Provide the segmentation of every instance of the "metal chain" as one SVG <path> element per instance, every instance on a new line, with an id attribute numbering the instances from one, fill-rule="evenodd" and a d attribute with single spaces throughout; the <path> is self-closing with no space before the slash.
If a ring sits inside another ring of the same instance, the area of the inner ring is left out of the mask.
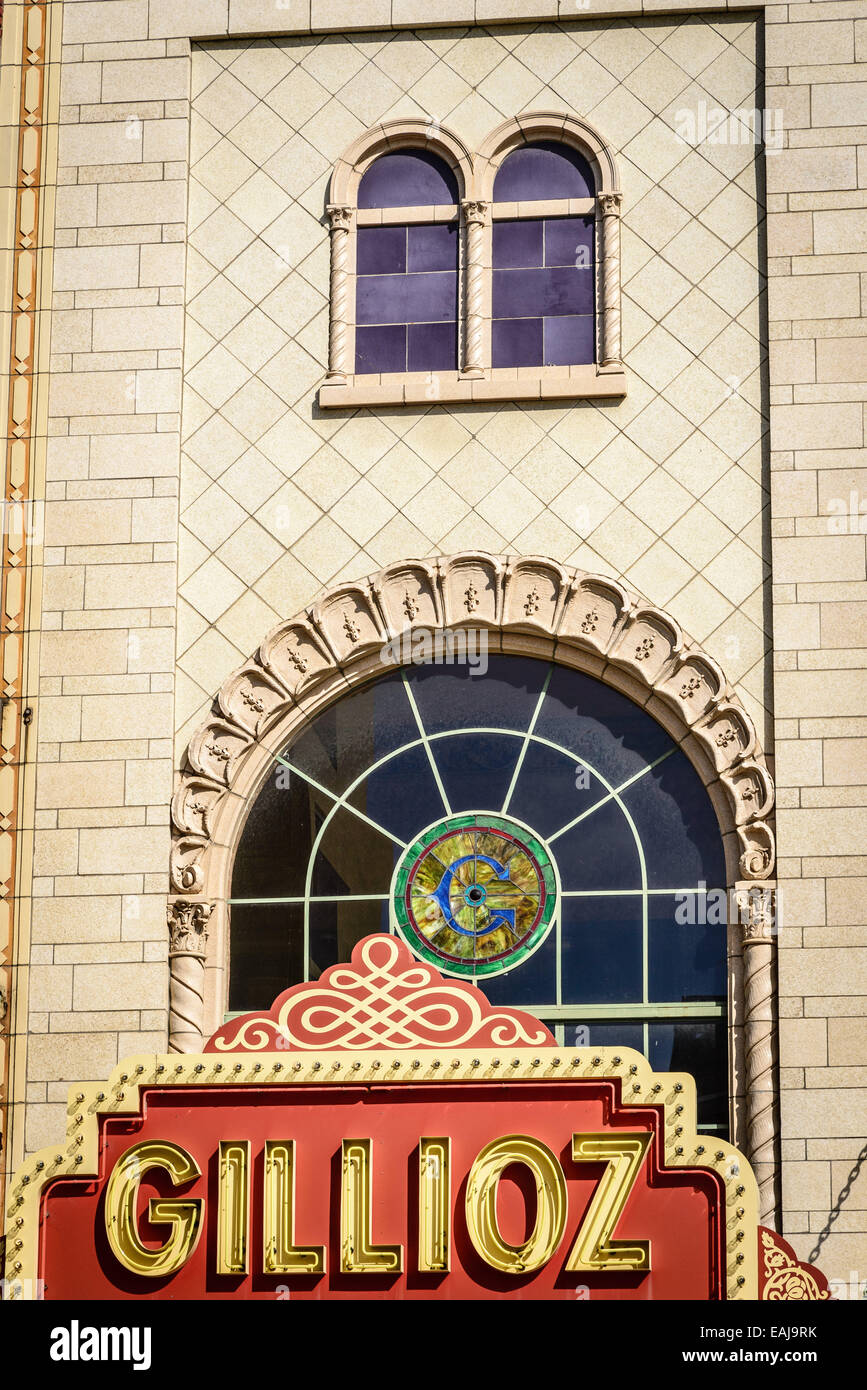
<path id="1" fill-rule="evenodd" d="M 867 1143 L 860 1152 L 856 1161 L 830 1212 L 826 1223 L 819 1236 L 816 1244 L 808 1257 L 808 1263 L 814 1264 L 819 1254 L 822 1245 L 829 1235 L 843 1205 L 849 1197 L 852 1185 L 857 1178 L 861 1168 L 867 1159 Z"/>

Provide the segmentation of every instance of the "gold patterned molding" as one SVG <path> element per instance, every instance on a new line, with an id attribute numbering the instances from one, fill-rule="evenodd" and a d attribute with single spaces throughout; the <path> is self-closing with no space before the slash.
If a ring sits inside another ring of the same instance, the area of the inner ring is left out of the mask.
<path id="1" fill-rule="evenodd" d="M 537 1049 L 451 1048 L 420 1050 L 411 1055 L 393 1050 L 241 1053 L 222 1060 L 213 1053 L 135 1056 L 121 1063 L 106 1083 L 83 1083 L 69 1091 L 67 1137 L 29 1157 L 16 1175 L 9 1194 L 7 1221 L 11 1240 L 5 1295 L 7 1299 L 37 1298 L 41 1198 L 46 1184 L 59 1178 L 85 1179 L 99 1176 L 101 1117 L 140 1115 L 144 1088 L 219 1086 L 225 1088 L 360 1086 L 367 1092 L 385 1083 L 390 1088 L 442 1083 L 444 1073 L 450 1084 L 508 1081 L 541 1084 L 573 1079 L 619 1081 L 621 1106 L 657 1106 L 662 1113 L 662 1148 L 665 1170 L 702 1168 L 714 1173 L 725 1192 L 725 1283 L 727 1299 L 739 1301 L 758 1298 L 758 1266 L 756 1184 L 748 1163 L 732 1144 L 697 1134 L 695 1083 L 687 1074 L 653 1072 L 643 1056 L 627 1048 L 572 1049 L 546 1045 Z"/>
<path id="2" fill-rule="evenodd" d="M 745 961 L 743 1030 L 746 1059 L 746 1147 L 757 1168 L 763 1222 L 774 1224 L 777 1129 L 775 1022 L 773 893 L 774 837 L 771 822 L 775 789 L 752 721 L 716 662 L 681 631 L 675 620 L 608 578 L 565 567 L 550 559 L 465 552 L 447 557 L 396 562 L 372 577 L 333 588 L 303 613 L 271 630 L 255 655 L 222 683 L 211 718 L 192 737 L 172 805 L 173 834 L 169 920 L 173 936 L 195 900 L 207 904 L 209 938 L 195 955 L 172 955 L 172 997 L 183 1003 L 183 1019 L 173 1019 L 169 1046 L 180 1052 L 197 1051 L 222 1016 L 232 858 L 249 805 L 281 749 L 299 727 L 347 690 L 388 670 L 395 636 L 479 629 L 492 649 L 540 657 L 585 671 L 622 692 L 649 712 L 682 748 L 701 777 L 715 809 L 726 854 L 728 881 L 744 930 L 736 951 Z"/>
<path id="3" fill-rule="evenodd" d="M 22 768 L 28 726 L 32 717 L 26 690 L 29 549 L 35 539 L 33 523 L 34 500 L 37 362 L 40 305 L 45 251 L 39 245 L 46 162 L 45 136 L 50 12 L 47 0 L 27 0 L 4 9 L 2 94 L 9 121 L 17 108 L 17 124 L 5 128 L 14 145 L 7 162 L 14 208 L 9 257 L 10 277 L 4 288 L 10 323 L 8 382 L 4 391 L 6 434 L 2 543 L 2 587 L 0 591 L 0 670 L 2 674 L 0 733 L 0 1147 L 0 1203 L 10 1159 L 9 1110 L 15 1018 L 23 1018 L 20 1002 L 13 996 L 15 929 L 22 847 L 19 841 Z"/>

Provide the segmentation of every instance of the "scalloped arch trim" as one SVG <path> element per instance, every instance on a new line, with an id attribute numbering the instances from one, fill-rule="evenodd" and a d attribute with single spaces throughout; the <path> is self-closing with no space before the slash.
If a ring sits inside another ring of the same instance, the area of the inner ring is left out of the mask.
<path id="1" fill-rule="evenodd" d="M 255 656 L 227 677 L 220 689 L 211 718 L 193 734 L 172 803 L 171 891 L 221 901 L 227 897 L 232 855 L 250 802 L 273 758 L 295 730 L 333 700 L 392 664 L 383 651 L 399 633 L 482 628 L 498 650 L 542 657 L 586 672 L 619 690 L 648 711 L 680 745 L 700 775 L 715 808 L 725 847 L 729 882 L 768 879 L 774 869 L 773 784 L 752 720 L 714 659 L 686 636 L 672 617 L 646 603 L 612 579 L 563 566 L 549 558 L 466 552 L 432 559 L 399 561 L 363 580 L 336 586 L 302 613 L 269 631 Z"/>

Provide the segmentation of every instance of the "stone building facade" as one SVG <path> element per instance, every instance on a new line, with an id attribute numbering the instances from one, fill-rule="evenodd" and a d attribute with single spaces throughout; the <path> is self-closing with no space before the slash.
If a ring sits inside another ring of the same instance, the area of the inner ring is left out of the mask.
<path id="1" fill-rule="evenodd" d="M 864 322 L 867 25 L 855 0 L 755 6 L 586 0 L 136 0 L 6 0 L 2 44 L 3 242 L 2 406 L 8 422 L 3 609 L 2 924 L 4 1172 L 63 1131 L 69 1084 L 103 1077 L 125 1055 L 194 1045 L 224 1017 L 228 879 L 247 796 L 295 716 L 370 674 L 411 572 L 431 603 L 431 626 L 454 625 L 466 580 L 492 596 L 483 618 L 496 646 L 563 657 L 648 706 L 704 772 L 724 834 L 732 893 L 760 885 L 777 899 L 767 918 L 729 927 L 732 1129 L 764 1181 L 765 1212 L 805 1259 L 823 1230 L 865 1140 L 867 956 L 864 922 L 865 683 Z M 389 140 L 463 150 L 467 258 L 463 372 L 359 386 L 341 340 L 353 312 L 338 258 L 358 211 L 334 198 Z M 540 139 L 567 127 L 617 173 L 597 214 L 599 371 L 569 386 L 569 372 L 489 371 L 482 346 L 490 316 L 483 165 L 522 123 Z M 818 1257 L 829 1277 L 867 1280 L 867 1179 L 859 1172 Z M 566 621 L 576 592 L 604 612 L 597 639 Z M 207 955 L 189 944 L 192 903 L 206 903 Z M 694 731 L 691 678 L 713 694 Z"/>

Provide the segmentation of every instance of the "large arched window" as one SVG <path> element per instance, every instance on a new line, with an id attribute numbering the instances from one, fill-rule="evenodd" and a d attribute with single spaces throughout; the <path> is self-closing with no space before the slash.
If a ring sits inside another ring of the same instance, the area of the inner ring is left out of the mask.
<path id="1" fill-rule="evenodd" d="M 363 173 L 358 192 L 359 223 L 356 247 L 356 303 L 355 370 L 357 374 L 385 374 L 458 370 L 459 191 L 455 175 L 441 158 L 423 149 L 407 149 L 382 155 Z"/>
<path id="2" fill-rule="evenodd" d="M 596 361 L 594 300 L 595 250 L 595 187 L 592 169 L 585 158 L 567 145 L 545 141 L 516 148 L 500 165 L 494 184 L 492 255 L 492 367 L 568 367 Z"/>
<path id="3" fill-rule="evenodd" d="M 527 1008 L 545 1020 L 564 1044 L 632 1046 L 647 1054 L 656 1070 L 686 1069 L 698 1080 L 700 1128 L 727 1131 L 726 933 L 724 860 L 720 833 L 709 799 L 690 762 L 659 724 L 624 696 L 586 674 L 541 660 L 496 654 L 482 678 L 469 665 L 409 666 L 361 686 L 315 716 L 279 755 L 252 805 L 236 855 L 231 896 L 230 1011 L 266 1007 L 281 990 L 347 958 L 358 939 L 377 930 L 398 931 L 418 954 L 445 972 L 474 980 L 494 1002 Z"/>

